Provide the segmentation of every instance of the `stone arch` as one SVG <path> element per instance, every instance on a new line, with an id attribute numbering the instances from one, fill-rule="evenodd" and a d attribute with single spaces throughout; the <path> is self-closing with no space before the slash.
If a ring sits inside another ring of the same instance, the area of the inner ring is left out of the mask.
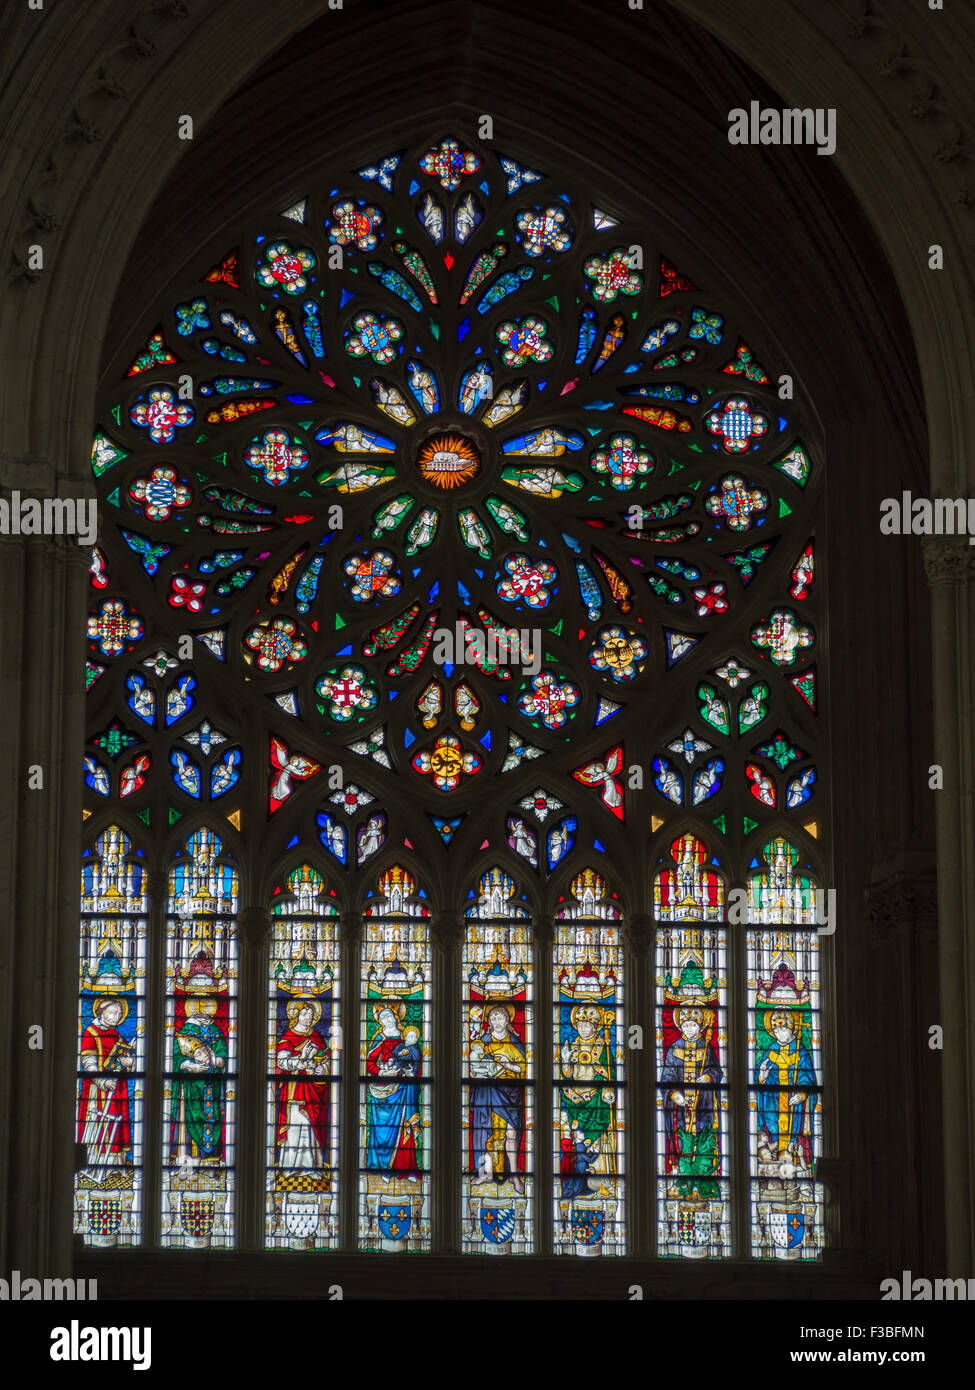
<path id="1" fill-rule="evenodd" d="M 178 112 L 193 105 L 202 133 L 261 63 L 312 24 L 340 23 L 323 0 L 294 3 L 283 20 L 255 0 L 198 12 L 177 0 L 140 10 L 133 24 L 117 0 L 102 0 L 71 16 L 63 6 L 49 12 L 42 56 L 33 13 L 21 16 L 7 56 L 14 69 L 2 103 L 20 135 L 19 155 L 9 165 L 5 259 L 16 284 L 0 317 L 4 417 L 9 421 L 3 481 L 49 492 L 84 489 L 97 357 L 112 302 L 129 309 L 118 267 L 185 153 L 171 135 Z M 896 490 L 928 476 L 923 418 L 913 370 L 916 351 L 924 384 L 932 491 L 964 492 L 972 409 L 970 283 L 960 265 L 971 195 L 947 166 L 966 158 L 963 132 L 935 160 L 895 99 L 880 94 L 856 48 L 885 56 L 887 19 L 854 18 L 859 34 L 845 36 L 839 14 L 808 16 L 797 2 L 778 12 L 773 26 L 760 0 L 737 6 L 679 0 L 652 31 L 678 53 L 703 55 L 716 65 L 717 104 L 689 103 L 686 117 L 699 155 L 754 81 L 744 61 L 789 103 L 831 105 L 847 111 L 856 139 L 838 151 L 836 164 L 851 192 L 839 206 L 862 211 L 877 237 L 853 236 L 855 248 L 883 246 L 912 331 L 871 367 L 871 389 L 882 399 L 884 377 L 894 383 L 878 422 L 853 421 L 845 462 L 864 456 L 879 434 L 898 461 Z M 13 949 L 17 977 L 32 981 L 9 1014 L 14 1056 L 25 1019 L 54 1015 L 71 1030 L 70 984 L 49 960 L 73 961 L 79 793 L 72 779 L 74 751 L 82 745 L 79 680 L 84 574 L 71 545 L 31 550 L 21 541 L 3 548 L 35 606 L 10 616 L 10 641 L 22 662 L 4 730 L 7 806 L 17 805 L 23 762 L 41 760 L 64 767 L 63 793 L 38 816 L 27 804 L 2 878 L 7 921 L 23 921 L 24 885 L 43 868 L 44 891 L 30 893 L 30 917 L 45 928 Z M 959 924 L 943 949 L 943 1020 L 969 1038 L 963 947 L 973 910 L 963 854 L 970 854 L 973 751 L 965 671 L 952 663 L 952 632 L 970 625 L 970 600 L 957 581 L 972 578 L 967 550 L 932 549 L 937 642 L 935 679 L 942 762 L 959 766 L 959 779 L 938 801 L 943 833 L 940 882 Z M 33 1269 L 68 1265 L 68 1155 L 56 1153 L 69 1109 L 71 1059 L 64 1046 L 43 1059 L 44 1077 L 18 1075 L 6 1106 L 27 1083 L 36 1090 L 41 1158 L 18 1130 L 8 1152 L 18 1210 L 8 1222 L 10 1263 Z M 907 775 L 893 780 L 906 806 L 864 844 L 879 884 L 870 915 L 882 925 L 930 921 L 930 891 L 910 885 L 927 882 L 927 805 Z M 916 15 L 906 2 L 896 7 L 906 52 L 935 53 L 948 106 L 960 109 L 967 79 L 956 60 L 959 19 Z M 621 17 L 606 20 L 596 5 L 577 0 L 570 20 L 560 5 L 555 38 L 540 5 L 518 32 L 547 34 L 554 58 L 577 49 L 572 35 L 598 24 L 612 54 L 633 40 Z M 944 1078 L 967 1097 L 951 1119 L 950 1162 L 963 1168 L 971 1137 L 970 1061 L 959 1048 Z M 906 683 L 920 702 L 912 756 L 927 746 L 925 679 L 919 654 L 899 654 L 886 688 L 892 703 Z M 971 1267 L 971 1201 L 967 1177 L 952 1178 L 953 1271 Z M 462 40 L 467 22 L 483 34 L 499 9 L 476 6 L 470 22 L 445 5 L 423 6 L 423 22 L 445 39 Z M 897 580 L 923 648 L 927 610 L 916 555 L 902 564 Z M 414 53 L 430 50 L 413 6 L 395 5 L 375 24 L 415 28 Z M 953 259 L 950 273 L 920 272 L 933 224 Z M 889 326 L 875 289 L 843 307 L 844 332 L 870 312 Z M 851 544 L 877 494 L 862 484 L 860 515 L 833 530 L 840 546 Z M 763 256 L 755 251 L 739 268 L 737 289 L 743 297 L 757 293 Z M 30 243 L 44 244 L 48 269 L 32 284 L 18 271 Z M 869 776 L 872 760 L 841 735 L 840 758 L 849 758 L 854 780 Z M 830 206 L 819 228 L 837 252 L 850 245 Z M 708 206 L 700 188 L 673 224 L 685 233 Z M 858 390 L 827 368 L 828 396 L 848 406 Z M 513 96 L 511 130 L 533 126 L 532 101 Z M 867 708 L 865 682 L 851 671 L 841 690 Z M 40 651 L 29 626 L 54 613 L 52 636 Z M 915 77 L 911 62 L 895 60 L 891 92 Z M 836 602 L 833 625 L 856 619 L 853 596 Z M 894 1196 L 884 1189 L 885 1220 L 893 1227 Z M 918 946 L 898 944 L 902 970 Z M 941 1226 L 936 1192 L 925 1219 Z M 370 122 L 375 138 L 390 118 L 386 111 Z M 906 318 L 895 306 L 892 326 L 903 334 Z M 854 1125 L 848 1139 L 866 1144 L 865 1130 Z M 697 249 L 704 277 L 711 261 L 706 248 Z M 611 130 L 617 139 L 633 131 L 621 122 Z M 462 85 L 462 111 L 474 104 Z M 881 273 L 881 298 L 893 284 Z M 892 118 L 903 141 L 889 138 Z"/>

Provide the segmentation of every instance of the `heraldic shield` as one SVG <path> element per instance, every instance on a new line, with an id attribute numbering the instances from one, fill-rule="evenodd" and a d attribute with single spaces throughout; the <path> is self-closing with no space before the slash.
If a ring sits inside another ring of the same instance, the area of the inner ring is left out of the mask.
<path id="1" fill-rule="evenodd" d="M 773 1243 L 777 1248 L 790 1250 L 798 1248 L 802 1243 L 805 1233 L 805 1214 L 800 1210 L 770 1208 L 768 1222 L 769 1234 Z"/>
<path id="2" fill-rule="evenodd" d="M 121 1228 L 122 1216 L 122 1202 L 119 1196 L 104 1197 L 91 1195 L 88 1200 L 88 1227 L 94 1243 L 103 1244 L 113 1244 L 117 1239 Z"/>
<path id="3" fill-rule="evenodd" d="M 693 1257 L 702 1257 L 706 1256 L 712 1233 L 712 1220 L 710 1211 L 707 1206 L 687 1203 L 681 1203 L 678 1210 L 678 1243 L 683 1255 Z"/>
<path id="4" fill-rule="evenodd" d="M 215 1218 L 215 1199 L 210 1193 L 182 1191 L 179 1210 L 182 1229 L 189 1240 L 208 1244 L 212 1235 Z"/>
<path id="5" fill-rule="evenodd" d="M 571 1228 L 573 1241 L 578 1245 L 592 1248 L 602 1242 L 605 1228 L 605 1214 L 603 1210 L 595 1208 L 584 1208 L 575 1203 L 573 1207 Z"/>
<path id="6" fill-rule="evenodd" d="M 498 1206 L 482 1204 L 480 1208 L 480 1224 L 481 1230 L 486 1239 L 497 1245 L 507 1244 L 513 1237 L 515 1225 L 515 1211 L 513 1206 Z"/>
<path id="7" fill-rule="evenodd" d="M 379 1228 L 382 1234 L 386 1239 L 396 1241 L 405 1239 L 413 1222 L 409 1205 L 393 1204 L 383 1204 L 379 1210 L 377 1216 Z"/>
<path id="8" fill-rule="evenodd" d="M 317 1193 L 308 1194 L 286 1193 L 284 1212 L 285 1227 L 289 1235 L 298 1238 L 309 1238 L 315 1234 L 319 1225 L 319 1197 Z"/>

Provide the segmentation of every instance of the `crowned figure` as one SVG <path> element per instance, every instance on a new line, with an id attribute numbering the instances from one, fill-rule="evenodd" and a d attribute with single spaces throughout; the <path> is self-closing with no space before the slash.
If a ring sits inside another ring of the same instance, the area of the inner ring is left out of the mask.
<path id="1" fill-rule="evenodd" d="M 756 998 L 760 1016 L 756 1048 L 757 1120 L 759 1131 L 759 1173 L 789 1178 L 809 1173 L 813 1165 L 812 1113 L 816 1102 L 816 1090 L 817 1078 L 810 1045 L 811 1017 L 809 980 L 798 983 L 787 957 L 780 957 L 769 981 L 759 980 Z"/>

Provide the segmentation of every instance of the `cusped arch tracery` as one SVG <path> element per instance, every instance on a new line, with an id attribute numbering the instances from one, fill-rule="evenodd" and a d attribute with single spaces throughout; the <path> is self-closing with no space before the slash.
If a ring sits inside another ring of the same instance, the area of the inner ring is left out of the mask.
<path id="1" fill-rule="evenodd" d="M 286 860 L 305 863 L 362 916 L 359 1240 L 364 1249 L 430 1248 L 430 933 L 439 912 L 464 912 L 470 881 L 495 867 L 554 918 L 561 1139 L 560 1198 L 552 1212 L 565 1252 L 623 1251 L 623 915 L 650 904 L 662 854 L 668 909 L 658 917 L 658 1072 L 669 1067 L 683 1007 L 707 1017 L 714 1058 L 727 1049 L 725 883 L 746 880 L 755 851 L 795 825 L 814 840 L 826 830 L 818 757 L 820 630 L 815 531 L 819 476 L 790 403 L 779 401 L 776 371 L 733 310 L 691 282 L 652 233 L 572 177 L 450 132 L 347 170 L 279 212 L 241 223 L 235 243 L 155 308 L 120 380 L 105 391 L 91 461 L 108 526 L 91 561 L 87 802 L 121 803 L 157 837 L 223 823 L 252 888 Z M 506 1231 L 514 1249 L 532 1250 L 530 1162 L 549 1160 L 529 1121 L 529 1081 L 494 1085 L 481 1051 L 466 1085 L 465 1250 Z M 731 1253 L 727 1076 L 716 1060 L 701 1111 L 658 1094 L 661 1249 Z M 476 942 L 479 998 L 468 1044 L 499 1054 L 514 1077 L 530 1055 L 531 910 L 525 906 Z M 821 1223 L 811 1184 L 818 1077 L 806 1079 L 807 1148 L 790 1148 L 785 1125 L 775 1163 L 805 1157 L 802 1220 Z M 283 1241 L 309 1213 L 291 1179 L 269 1193 L 268 1217 Z M 780 954 L 779 985 L 810 955 L 795 931 L 753 949 Z M 490 1037 L 482 1030 L 492 988 L 510 1023 Z M 394 1085 L 388 1054 L 402 1045 L 422 1053 Z M 776 1246 L 765 1188 L 755 1254 Z M 317 1203 L 318 1241 L 335 1243 L 334 1210 Z M 180 1197 L 170 1214 L 186 1234 L 202 1215 Z M 591 1166 L 607 1191 L 587 1206 Z M 507 1199 L 486 1207 L 481 1180 Z M 393 1120 L 410 1123 L 390 1147 Z"/>

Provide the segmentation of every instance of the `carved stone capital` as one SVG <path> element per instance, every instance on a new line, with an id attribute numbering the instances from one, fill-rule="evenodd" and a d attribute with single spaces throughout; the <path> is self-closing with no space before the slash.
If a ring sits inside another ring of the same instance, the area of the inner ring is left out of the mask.
<path id="1" fill-rule="evenodd" d="M 50 459 L 44 456 L 29 454 L 17 455 L 0 451 L 0 485 L 11 490 L 16 489 L 28 496 L 54 496 L 57 484 L 57 473 Z"/>
<path id="2" fill-rule="evenodd" d="M 867 913 L 875 936 L 885 938 L 904 930 L 934 931 L 937 925 L 937 889 L 935 875 L 927 872 L 894 874 L 869 887 L 865 894 Z"/>
<path id="3" fill-rule="evenodd" d="M 950 584 L 961 585 L 975 582 L 975 548 L 965 537 L 947 536 L 926 537 L 922 543 L 926 576 L 931 587 Z"/>
<path id="4" fill-rule="evenodd" d="M 31 554 L 55 561 L 59 566 L 82 573 L 88 572 L 91 562 L 91 547 L 78 544 L 75 535 L 37 535 L 9 534 L 0 532 L 0 545 L 12 564 L 16 555 L 18 564 L 23 564 Z"/>
<path id="5" fill-rule="evenodd" d="M 624 929 L 627 946 L 634 956 L 643 960 L 649 953 L 653 939 L 653 917 L 648 913 L 632 913 L 626 918 Z"/>
<path id="6" fill-rule="evenodd" d="M 340 916 L 340 935 L 343 943 L 357 946 L 361 939 L 363 924 L 362 914 L 357 911 L 344 911 Z"/>
<path id="7" fill-rule="evenodd" d="M 159 868 L 154 868 L 147 871 L 146 876 L 146 888 L 151 902 L 163 900 L 167 894 L 168 882 L 168 876 L 166 870 Z"/>
<path id="8" fill-rule="evenodd" d="M 540 947 L 551 948 L 554 939 L 555 925 L 554 917 L 549 914 L 539 914 L 533 918 L 533 930 L 536 943 Z"/>
<path id="9" fill-rule="evenodd" d="M 434 916 L 431 926 L 431 935 L 434 944 L 439 951 L 444 953 L 454 950 L 459 950 L 463 939 L 464 925 L 462 917 L 456 912 L 449 910 L 444 910 Z"/>
<path id="10" fill-rule="evenodd" d="M 260 949 L 270 940 L 272 923 L 270 914 L 263 906 L 250 906 L 240 911 L 238 918 L 238 930 L 245 947 L 250 950 Z"/>
<path id="11" fill-rule="evenodd" d="M 59 534 L 33 537 L 42 548 L 45 554 L 53 558 L 66 567 L 87 571 L 91 563 L 91 547 L 79 544 L 76 535 Z"/>

